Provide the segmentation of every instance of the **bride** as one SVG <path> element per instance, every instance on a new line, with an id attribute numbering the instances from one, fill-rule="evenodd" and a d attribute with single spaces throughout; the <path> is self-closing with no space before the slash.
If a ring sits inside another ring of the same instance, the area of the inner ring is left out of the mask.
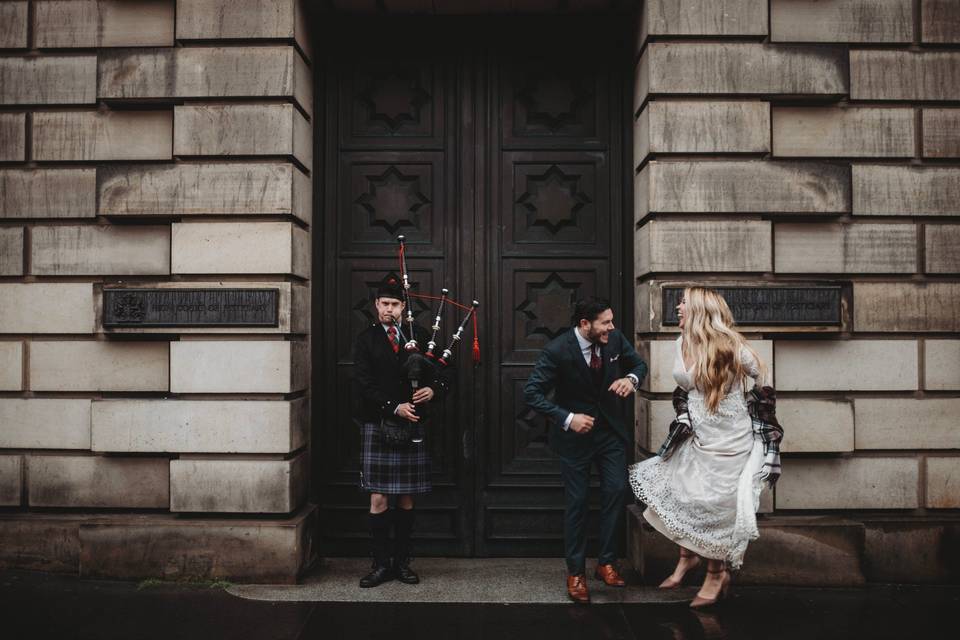
<path id="1" fill-rule="evenodd" d="M 660 454 L 629 467 L 630 483 L 637 498 L 647 506 L 643 516 L 656 530 L 680 546 L 680 559 L 672 575 L 660 587 L 678 588 L 685 573 L 699 565 L 701 556 L 708 561 L 707 576 L 691 606 L 697 608 L 714 604 L 727 592 L 730 579 L 727 563 L 735 570 L 741 566 L 748 542 L 759 537 L 755 516 L 764 482 L 773 483 L 779 474 L 778 436 L 771 439 L 762 420 L 752 420 L 747 403 L 747 377 L 757 381 L 752 398 L 759 401 L 766 368 L 755 351 L 734 327 L 734 319 L 724 299 L 715 291 L 700 287 L 687 288 L 678 307 L 681 335 L 676 341 L 673 377 L 680 387 L 674 394 L 675 406 L 680 405 L 680 413 Z M 678 443 L 677 431 L 686 431 L 690 436 Z M 755 423 L 761 427 L 755 434 Z M 683 411 L 683 395 L 687 401 Z"/>

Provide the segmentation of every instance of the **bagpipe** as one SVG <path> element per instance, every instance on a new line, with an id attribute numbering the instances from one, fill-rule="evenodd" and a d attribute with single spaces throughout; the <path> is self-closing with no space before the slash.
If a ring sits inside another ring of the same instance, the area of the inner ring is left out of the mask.
<path id="1" fill-rule="evenodd" d="M 402 284 L 403 302 L 405 306 L 409 340 L 402 346 L 408 353 L 408 361 L 412 358 L 416 360 L 424 359 L 441 367 L 449 366 L 454 351 L 461 340 L 468 324 L 472 321 L 473 335 L 472 355 L 474 364 L 480 364 L 480 353 L 476 311 L 480 304 L 477 300 L 473 300 L 469 306 L 461 303 L 449 297 L 449 289 L 443 288 L 440 296 L 414 293 L 411 288 L 406 262 L 405 236 L 399 235 L 397 239 L 399 244 L 398 257 Z M 421 349 L 414 332 L 414 317 L 412 306 L 412 299 L 439 301 L 437 312 L 431 327 L 432 334 L 426 346 L 426 352 L 421 354 Z M 466 312 L 456 331 L 452 335 L 449 343 L 439 356 L 436 356 L 437 340 L 446 304 Z M 395 322 L 402 331 L 402 321 Z"/>
<path id="2" fill-rule="evenodd" d="M 403 372 L 411 387 L 411 396 L 419 389 L 422 381 L 433 378 L 436 374 L 437 370 L 451 366 L 453 355 L 458 345 L 462 340 L 467 327 L 472 321 L 473 337 L 472 355 L 474 364 L 479 364 L 480 354 L 477 317 L 476 311 L 480 303 L 474 299 L 469 306 L 452 299 L 447 288 L 442 288 L 440 296 L 414 293 L 411 288 L 410 280 L 406 262 L 405 236 L 399 234 L 397 238 L 399 243 L 398 256 L 401 281 L 402 301 L 406 310 L 406 318 L 394 320 L 400 336 L 404 334 L 402 325 L 405 319 L 408 330 L 406 334 L 410 338 L 402 345 L 407 354 L 403 367 Z M 424 352 L 416 337 L 412 304 L 413 299 L 439 301 L 431 329 L 431 334 Z M 438 339 L 444 312 L 449 307 L 465 311 L 465 314 L 446 347 L 437 355 Z M 423 442 L 423 423 L 427 417 L 424 409 L 418 408 L 416 412 L 421 422 L 411 423 L 412 429 L 410 434 L 411 442 L 416 443 Z"/>

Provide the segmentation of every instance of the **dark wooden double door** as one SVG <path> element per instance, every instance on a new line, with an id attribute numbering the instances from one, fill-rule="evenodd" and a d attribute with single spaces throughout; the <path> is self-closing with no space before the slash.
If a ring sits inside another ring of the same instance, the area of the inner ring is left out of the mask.
<path id="1" fill-rule="evenodd" d="M 407 236 L 408 265 L 415 291 L 436 294 L 446 286 L 458 300 L 480 299 L 479 325 L 482 365 L 470 364 L 470 335 L 458 352 L 458 388 L 428 430 L 433 462 L 433 492 L 418 499 L 417 550 L 420 555 L 562 555 L 563 495 L 558 462 L 547 446 L 547 423 L 524 406 L 522 387 L 542 346 L 569 327 L 572 302 L 583 295 L 611 297 L 621 322 L 633 315 L 621 304 L 629 287 L 630 223 L 622 210 L 629 196 L 629 108 L 624 89 L 631 64 L 621 19 L 502 19 L 404 19 L 345 21 L 330 26 L 318 85 L 325 93 L 323 212 L 314 232 L 322 234 L 315 274 L 323 283 L 313 313 L 322 315 L 322 343 L 317 350 L 313 399 L 331 411 L 314 409 L 314 494 L 321 506 L 322 552 L 328 555 L 367 553 L 366 496 L 358 491 L 359 436 L 351 421 L 351 346 L 355 335 L 374 320 L 373 292 L 380 281 L 398 274 L 395 236 Z M 418 321 L 428 328 L 436 307 L 417 301 L 413 306 Z M 461 316 L 448 313 L 442 332 L 445 342 Z"/>

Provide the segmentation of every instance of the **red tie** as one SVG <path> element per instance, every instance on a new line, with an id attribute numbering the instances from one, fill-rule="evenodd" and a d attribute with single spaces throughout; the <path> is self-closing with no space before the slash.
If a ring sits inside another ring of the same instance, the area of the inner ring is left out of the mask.
<path id="1" fill-rule="evenodd" d="M 397 330 L 395 326 L 390 326 L 388 329 L 388 335 L 390 339 L 391 345 L 394 353 L 398 353 L 399 349 L 399 343 L 397 334 Z"/>
<path id="2" fill-rule="evenodd" d="M 602 361 L 599 354 L 599 346 L 595 344 L 591 346 L 590 368 L 595 371 L 601 370 L 602 366 Z"/>

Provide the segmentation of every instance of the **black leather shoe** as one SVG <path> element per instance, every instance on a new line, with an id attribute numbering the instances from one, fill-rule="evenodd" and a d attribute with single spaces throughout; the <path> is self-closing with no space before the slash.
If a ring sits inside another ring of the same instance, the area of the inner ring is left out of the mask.
<path id="1" fill-rule="evenodd" d="M 394 575 L 391 569 L 388 567 L 375 564 L 372 571 L 361 579 L 359 585 L 362 588 L 369 588 L 378 586 L 383 583 L 388 582 L 394 579 Z"/>
<path id="2" fill-rule="evenodd" d="M 409 566 L 408 562 L 399 562 L 395 564 L 394 572 L 397 579 L 403 583 L 408 584 L 418 584 L 420 581 L 418 574 L 413 571 Z"/>

